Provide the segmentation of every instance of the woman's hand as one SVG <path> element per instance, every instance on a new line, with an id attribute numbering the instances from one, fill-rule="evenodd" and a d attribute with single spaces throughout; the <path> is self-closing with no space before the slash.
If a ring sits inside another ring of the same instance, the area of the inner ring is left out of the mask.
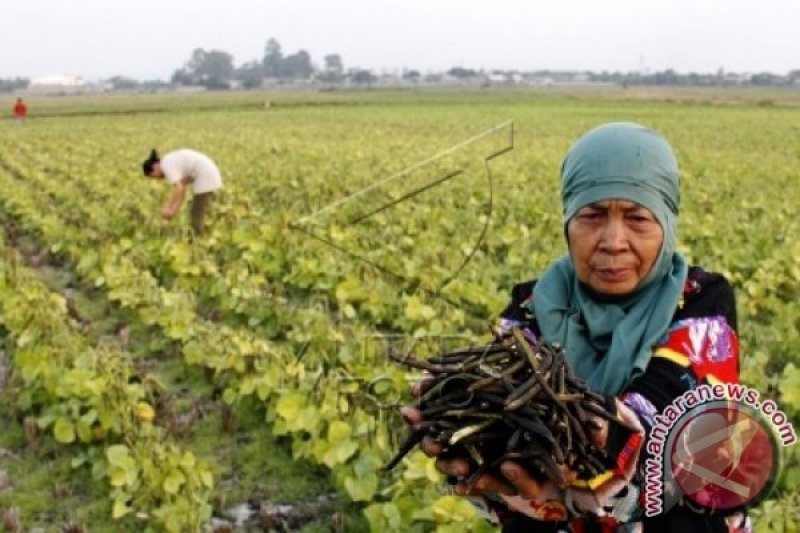
<path id="1" fill-rule="evenodd" d="M 426 435 L 420 445 L 423 452 L 430 457 L 436 457 L 436 468 L 450 479 L 456 481 L 453 487 L 455 494 L 467 497 L 480 497 L 485 501 L 500 502 L 511 511 L 522 513 L 536 520 L 562 521 L 568 517 L 563 501 L 563 491 L 554 483 L 549 481 L 541 483 L 532 478 L 523 466 L 514 461 L 504 461 L 500 467 L 500 476 L 487 473 L 473 480 L 467 480 L 472 473 L 470 462 L 466 458 L 458 457 L 442 457 L 443 447 L 431 437 Z M 405 422 L 413 428 L 423 421 L 421 412 L 413 407 L 407 406 L 400 409 Z"/>
<path id="2" fill-rule="evenodd" d="M 451 480 L 455 480 L 453 487 L 455 493 L 460 496 L 483 497 L 490 500 L 502 500 L 511 508 L 515 510 L 519 507 L 525 507 L 521 512 L 538 519 L 562 520 L 565 514 L 561 498 L 561 489 L 552 482 L 539 482 L 532 478 L 523 466 L 514 461 L 505 461 L 500 466 L 500 476 L 487 473 L 473 480 L 467 480 L 473 472 L 470 462 L 465 457 L 442 457 L 443 446 L 431 436 L 425 436 L 420 444 L 422 450 L 428 457 L 436 457 L 436 468 Z M 422 412 L 411 406 L 404 406 L 399 410 L 403 419 L 413 430 L 423 421 Z M 432 376 L 426 374 L 412 386 L 413 397 L 419 397 L 436 382 Z M 530 512 L 531 508 L 540 510 L 537 515 Z M 553 513 L 553 503 L 557 511 Z M 540 511 L 547 508 L 547 512 Z"/>
<path id="3" fill-rule="evenodd" d="M 587 429 L 587 435 L 591 443 L 597 450 L 605 450 L 608 440 L 609 426 L 609 421 L 599 416 L 591 415 L 588 418 L 590 422 Z"/>
<path id="4" fill-rule="evenodd" d="M 473 463 L 466 457 L 454 457 L 444 453 L 443 445 L 430 436 L 424 436 L 419 446 L 425 454 L 436 459 L 436 468 L 451 480 L 455 494 L 466 497 L 481 498 L 485 501 L 500 503 L 510 511 L 523 514 L 538 521 L 566 521 L 569 515 L 565 501 L 569 500 L 571 512 L 580 514 L 584 511 L 594 509 L 600 495 L 590 489 L 572 486 L 578 479 L 577 474 L 562 465 L 564 484 L 560 486 L 552 481 L 539 481 L 533 478 L 520 463 L 510 460 L 502 463 L 498 471 L 483 474 L 474 480 L 469 477 L 473 474 Z M 594 447 L 600 450 L 606 449 L 609 433 L 609 421 L 599 416 L 590 415 L 589 422 L 586 426 L 586 433 Z M 400 411 L 404 420 L 413 430 L 425 421 L 420 410 L 412 406 L 404 406 Z M 425 375 L 412 388 L 412 394 L 418 398 L 436 382 L 431 375 Z M 622 402 L 617 402 L 617 408 L 623 420 L 640 427 L 636 416 Z M 615 480 L 620 489 L 630 481 L 626 476 Z"/>

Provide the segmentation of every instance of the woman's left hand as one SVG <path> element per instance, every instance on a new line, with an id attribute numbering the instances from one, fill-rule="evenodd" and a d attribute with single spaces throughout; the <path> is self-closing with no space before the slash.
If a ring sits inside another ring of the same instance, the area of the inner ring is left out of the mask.
<path id="1" fill-rule="evenodd" d="M 604 450 L 606 447 L 608 439 L 609 425 L 609 421 L 601 417 L 594 415 L 588 417 L 591 422 L 588 427 L 587 434 L 592 445 L 599 450 Z"/>

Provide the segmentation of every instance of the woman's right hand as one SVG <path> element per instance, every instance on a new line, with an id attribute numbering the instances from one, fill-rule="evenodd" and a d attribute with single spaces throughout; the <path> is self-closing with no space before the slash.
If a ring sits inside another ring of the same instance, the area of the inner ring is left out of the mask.
<path id="1" fill-rule="evenodd" d="M 462 457 L 442 456 L 443 446 L 430 436 L 425 436 L 420 445 L 423 452 L 430 457 L 436 457 L 436 468 L 450 479 L 455 480 L 454 493 L 463 496 L 486 496 L 488 492 L 495 496 L 511 498 L 518 500 L 541 502 L 552 499 L 560 499 L 560 489 L 552 482 L 539 483 L 530 476 L 523 466 L 513 461 L 506 461 L 501 464 L 500 469 L 501 476 L 486 473 L 468 483 L 467 480 L 472 472 L 470 462 Z M 405 406 L 399 411 L 403 419 L 413 430 L 423 421 L 422 413 L 412 406 Z M 431 376 L 423 376 L 412 388 L 412 394 L 417 398 L 435 382 Z"/>

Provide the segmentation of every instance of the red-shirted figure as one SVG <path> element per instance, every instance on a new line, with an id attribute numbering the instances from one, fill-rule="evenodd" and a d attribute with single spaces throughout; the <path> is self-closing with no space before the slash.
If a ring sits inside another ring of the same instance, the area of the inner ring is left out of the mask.
<path id="1" fill-rule="evenodd" d="M 15 103 L 13 110 L 16 118 L 19 125 L 24 125 L 28 110 L 27 105 L 23 102 L 22 98 L 17 98 L 16 105 Z"/>

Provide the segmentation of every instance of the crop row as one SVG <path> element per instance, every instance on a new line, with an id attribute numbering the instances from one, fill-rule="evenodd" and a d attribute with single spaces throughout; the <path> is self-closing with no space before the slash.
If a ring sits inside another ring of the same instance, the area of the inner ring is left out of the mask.
<path id="1" fill-rule="evenodd" d="M 437 499 L 430 463 L 414 457 L 401 477 L 379 478 L 374 472 L 392 449 L 390 413 L 379 407 L 397 396 L 372 397 L 362 391 L 381 382 L 393 393 L 406 388 L 405 375 L 384 362 L 384 343 L 368 341 L 380 332 L 405 335 L 482 333 L 489 318 L 504 305 L 504 287 L 533 275 L 563 251 L 554 168 L 572 138 L 597 121 L 619 118 L 619 109 L 589 106 L 548 109 L 514 104 L 502 109 L 502 118 L 521 116 L 516 150 L 492 164 L 494 196 L 489 239 L 477 249 L 467 269 L 448 288 L 447 297 L 463 305 L 454 306 L 413 287 L 434 286 L 449 275 L 455 249 L 474 241 L 476 218 L 486 214 L 485 176 L 417 198 L 414 203 L 375 218 L 372 225 L 324 228 L 327 239 L 407 275 L 405 285 L 288 227 L 291 222 L 411 164 L 476 132 L 470 124 L 492 125 L 499 114 L 484 108 L 372 110 L 368 118 L 342 110 L 189 115 L 167 125 L 142 118 L 50 122 L 48 130 L 32 131 L 24 141 L 0 145 L 0 156 L 9 172 L 3 178 L 5 209 L 71 261 L 81 276 L 107 289 L 109 297 L 134 311 L 143 324 L 156 324 L 166 337 L 181 343 L 185 361 L 213 369 L 231 404 L 257 396 L 276 433 L 293 435 L 295 453 L 329 466 L 343 491 L 358 501 L 379 501 L 367 511 L 375 528 L 412 523 L 416 517 L 421 527 L 469 514 L 449 499 Z M 797 188 L 784 186 L 796 179 L 797 155 L 780 148 L 791 131 L 791 116 L 770 110 L 715 110 L 644 107 L 625 112 L 663 131 L 673 141 L 684 171 L 684 207 L 680 220 L 681 248 L 693 262 L 724 273 L 733 281 L 739 298 L 744 381 L 777 399 L 796 421 L 800 406 L 797 390 L 800 341 L 800 271 L 797 266 L 800 226 L 790 207 L 798 202 Z M 164 145 L 189 143 L 216 156 L 226 175 L 226 189 L 215 206 L 213 228 L 208 237 L 188 243 L 180 226 L 163 226 L 154 218 L 161 189 L 137 176 L 141 152 L 153 131 Z M 791 449 L 778 497 L 790 499 L 800 468 Z"/>
<path id="2" fill-rule="evenodd" d="M 93 217 L 93 206 L 71 175 L 58 180 L 59 172 L 50 168 L 47 176 L 27 171 L 10 157 L 6 163 L 9 170 L 0 174 L 11 194 L 4 198 L 5 209 L 73 263 L 81 276 L 107 289 L 109 298 L 134 311 L 143 324 L 158 326 L 168 338 L 181 343 L 184 361 L 211 369 L 225 388 L 222 399 L 232 404 L 253 396 L 262 402 L 276 434 L 293 436 L 295 455 L 310 458 L 332 469 L 335 480 L 355 501 L 395 501 L 375 505 L 368 514 L 377 528 L 381 522 L 424 523 L 473 520 L 475 515 L 469 507 L 448 497 L 438 498 L 430 482 L 438 478 L 427 461 L 418 456 L 410 462 L 417 465 L 398 479 L 381 480 L 378 470 L 382 461 L 391 454 L 390 416 L 377 397 L 366 398 L 361 391 L 370 382 L 383 383 L 372 392 L 390 394 L 407 387 L 405 376 L 398 368 L 376 366 L 375 352 L 383 347 L 379 340 L 365 346 L 361 341 L 346 343 L 346 339 L 371 339 L 373 331 L 362 328 L 338 329 L 325 309 L 291 311 L 295 334 L 288 337 L 299 346 L 314 338 L 314 345 L 299 363 L 287 347 L 279 348 L 243 329 L 214 323 L 197 316 L 192 285 L 185 280 L 197 274 L 195 261 L 162 265 L 174 283 L 167 289 L 152 274 L 143 247 L 126 237 L 115 243 L 103 235 L 103 217 Z M 412 299 L 408 314 L 414 320 L 422 320 L 426 311 L 415 308 Z M 185 245 L 175 238 L 174 247 L 200 254 L 203 249 Z M 351 355 L 352 365 L 344 365 L 338 358 L 342 353 Z M 124 210 L 105 211 L 118 214 L 123 226 Z M 429 509 L 423 502 L 433 502 Z"/>

